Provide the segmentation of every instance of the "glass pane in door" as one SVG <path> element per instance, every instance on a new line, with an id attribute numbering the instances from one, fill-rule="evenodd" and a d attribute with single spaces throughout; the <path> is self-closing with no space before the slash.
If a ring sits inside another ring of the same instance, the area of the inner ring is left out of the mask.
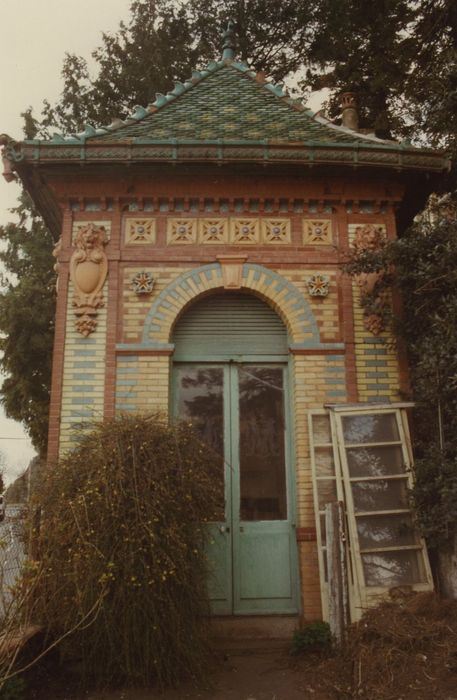
<path id="1" fill-rule="evenodd" d="M 177 367 L 177 411 L 180 418 L 190 421 L 199 433 L 203 442 L 215 452 L 215 458 L 220 461 L 221 512 L 217 516 L 217 520 L 224 520 L 224 401 L 223 392 L 224 378 L 223 367 L 188 366 Z"/>
<path id="2" fill-rule="evenodd" d="M 282 368 L 244 365 L 238 369 L 239 395 L 240 513 L 241 521 L 278 520 L 287 520 L 284 418 L 284 389 Z"/>

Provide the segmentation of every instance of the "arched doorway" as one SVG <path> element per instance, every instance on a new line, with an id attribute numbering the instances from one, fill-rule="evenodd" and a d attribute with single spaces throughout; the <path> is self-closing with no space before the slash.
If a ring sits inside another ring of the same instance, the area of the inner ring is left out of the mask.
<path id="1" fill-rule="evenodd" d="M 189 307 L 176 323 L 172 339 L 175 345 L 174 364 L 174 414 L 191 420 L 200 430 L 203 438 L 221 457 L 225 488 L 225 511 L 218 522 L 210 524 L 212 537 L 209 552 L 211 566 L 210 593 L 214 613 L 222 614 L 297 613 L 298 589 L 295 534 L 294 481 L 291 466 L 290 425 L 288 390 L 288 341 L 286 327 L 272 308 L 255 295 L 237 292 L 221 292 L 202 298 Z"/>

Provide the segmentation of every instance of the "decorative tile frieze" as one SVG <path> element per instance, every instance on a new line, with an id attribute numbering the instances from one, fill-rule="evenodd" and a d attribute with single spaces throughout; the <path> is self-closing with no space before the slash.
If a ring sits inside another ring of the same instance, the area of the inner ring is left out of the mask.
<path id="1" fill-rule="evenodd" d="M 142 219 L 127 218 L 125 221 L 125 244 L 128 245 L 154 244 L 156 241 L 156 221 L 152 218 L 140 218 Z"/>
<path id="2" fill-rule="evenodd" d="M 307 284 L 309 295 L 313 297 L 325 297 L 329 295 L 329 290 L 330 280 L 328 276 L 320 274 L 314 274 L 307 280 Z"/>
<path id="3" fill-rule="evenodd" d="M 197 244 L 197 220 L 193 218 L 170 218 L 167 222 L 167 242 L 169 245 L 180 244 Z"/>
<path id="4" fill-rule="evenodd" d="M 139 296 L 147 295 L 151 293 L 153 289 L 154 285 L 154 279 L 151 273 L 146 271 L 140 271 L 133 276 L 131 280 L 131 289 Z"/>
<path id="5" fill-rule="evenodd" d="M 199 243 L 204 244 L 224 244 L 228 242 L 228 218 L 206 218 L 198 220 Z"/>
<path id="6" fill-rule="evenodd" d="M 236 218 L 230 220 L 230 243 L 235 244 L 246 244 L 251 245 L 260 243 L 260 223 L 258 218 L 243 218 L 235 219 Z"/>
<path id="7" fill-rule="evenodd" d="M 332 228 L 332 222 L 328 219 L 303 219 L 303 245 L 330 245 L 333 243 Z"/>
<path id="8" fill-rule="evenodd" d="M 289 244 L 291 241 L 291 234 L 290 219 L 284 218 L 261 218 L 262 242 L 266 244 Z"/>

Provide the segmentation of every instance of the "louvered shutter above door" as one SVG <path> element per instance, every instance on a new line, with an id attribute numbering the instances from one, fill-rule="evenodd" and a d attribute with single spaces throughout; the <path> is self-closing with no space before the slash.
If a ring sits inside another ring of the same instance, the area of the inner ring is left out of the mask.
<path id="1" fill-rule="evenodd" d="M 204 298 L 192 305 L 177 322 L 173 334 L 172 341 L 175 345 L 174 360 L 183 360 L 204 358 L 216 360 L 249 355 L 258 356 L 268 356 L 287 355 L 288 351 L 287 331 L 283 322 L 274 310 L 265 302 L 253 295 L 234 292 L 226 292 Z"/>

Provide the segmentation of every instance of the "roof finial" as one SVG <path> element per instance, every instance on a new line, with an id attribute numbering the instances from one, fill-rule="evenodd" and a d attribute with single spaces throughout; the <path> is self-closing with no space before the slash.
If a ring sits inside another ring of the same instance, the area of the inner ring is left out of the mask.
<path id="1" fill-rule="evenodd" d="M 223 34 L 223 45 L 222 60 L 234 60 L 235 56 L 235 24 L 233 20 L 229 20 L 228 22 L 226 31 Z"/>

